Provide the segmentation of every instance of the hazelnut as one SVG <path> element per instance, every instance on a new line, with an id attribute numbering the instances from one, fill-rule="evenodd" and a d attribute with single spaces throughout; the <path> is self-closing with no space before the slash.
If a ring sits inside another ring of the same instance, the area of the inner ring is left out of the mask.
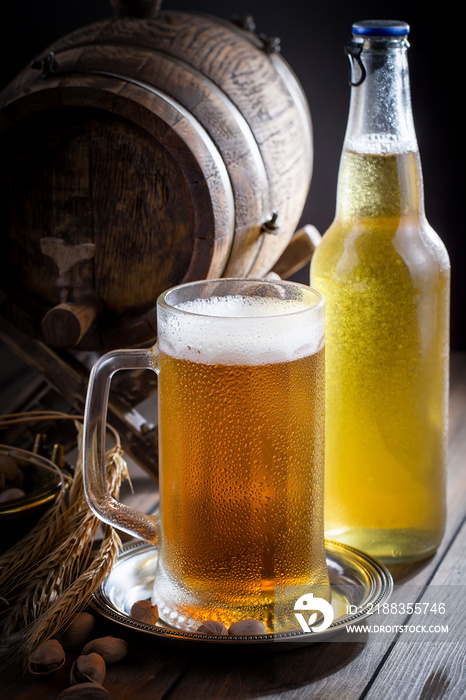
<path id="1" fill-rule="evenodd" d="M 99 684 L 92 682 L 87 682 L 65 688 L 57 697 L 57 700 L 63 700 L 67 699 L 74 700 L 106 700 L 109 696 L 108 691 Z"/>
<path id="2" fill-rule="evenodd" d="M 86 644 L 82 651 L 82 654 L 90 654 L 95 652 L 101 656 L 107 665 L 108 665 L 118 662 L 126 656 L 128 646 L 125 640 L 108 636 L 92 640 Z"/>
<path id="3" fill-rule="evenodd" d="M 137 620 L 151 625 L 155 625 L 159 617 L 158 612 L 157 606 L 151 604 L 151 600 L 141 600 L 134 603 L 131 608 L 130 615 L 133 618 Z"/>
<path id="4" fill-rule="evenodd" d="M 0 502 L 2 503 L 7 502 L 21 498 L 25 496 L 25 492 L 21 489 L 17 488 L 8 488 L 3 491 L 0 495 Z"/>
<path id="5" fill-rule="evenodd" d="M 60 643 L 54 639 L 50 639 L 39 646 L 31 655 L 29 659 L 28 670 L 34 675 L 46 675 L 55 671 L 63 666 L 65 662 L 65 653 Z"/>
<path id="6" fill-rule="evenodd" d="M 234 623 L 229 627 L 228 632 L 229 636 L 253 636 L 267 634 L 268 632 L 266 627 L 263 622 L 257 620 L 249 619 L 244 620 L 240 620 Z"/>
<path id="7" fill-rule="evenodd" d="M 205 635 L 216 636 L 228 636 L 228 631 L 226 627 L 223 623 L 217 621 L 211 620 L 206 620 L 197 630 L 197 632 Z"/>
<path id="8" fill-rule="evenodd" d="M 80 683 L 92 682 L 102 684 L 105 679 L 106 671 L 106 666 L 104 660 L 99 654 L 93 652 L 89 654 L 79 656 L 73 663 L 70 676 L 70 681 L 73 686 Z"/>
<path id="9" fill-rule="evenodd" d="M 80 648 L 89 637 L 95 625 L 95 618 L 89 613 L 85 612 L 81 612 L 72 620 L 68 627 L 61 632 L 59 636 L 59 640 L 65 649 L 75 649 Z"/>

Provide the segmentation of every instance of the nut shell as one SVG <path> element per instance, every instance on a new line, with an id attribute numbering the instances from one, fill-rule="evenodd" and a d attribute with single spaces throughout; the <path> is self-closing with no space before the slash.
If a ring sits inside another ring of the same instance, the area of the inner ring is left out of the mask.
<path id="1" fill-rule="evenodd" d="M 21 498 L 25 496 L 25 492 L 21 489 L 15 487 L 11 488 L 6 488 L 0 495 L 0 502 L 7 502 Z"/>
<path id="2" fill-rule="evenodd" d="M 87 682 L 65 688 L 57 697 L 57 700 L 105 700 L 110 696 L 107 690 L 97 683 L 87 683 Z"/>
<path id="3" fill-rule="evenodd" d="M 106 665 L 110 665 L 116 663 L 121 660 L 126 656 L 128 647 L 126 641 L 112 636 L 108 636 L 92 640 L 86 644 L 82 651 L 82 654 L 86 654 L 97 653 L 102 657 Z"/>
<path id="4" fill-rule="evenodd" d="M 95 625 L 95 618 L 89 613 L 85 612 L 81 612 L 74 618 L 70 624 L 59 636 L 59 640 L 65 649 L 79 649 L 90 636 Z"/>
<path id="5" fill-rule="evenodd" d="M 197 632 L 205 635 L 212 636 L 228 636 L 228 631 L 225 625 L 218 621 L 210 620 L 206 620 L 197 630 Z"/>
<path id="6" fill-rule="evenodd" d="M 103 659 L 99 654 L 93 652 L 89 654 L 79 656 L 73 663 L 70 675 L 70 681 L 72 685 L 89 682 L 101 684 L 104 682 L 106 674 L 106 665 Z"/>
<path id="7" fill-rule="evenodd" d="M 251 619 L 247 619 L 245 620 L 240 620 L 234 623 L 229 627 L 228 634 L 231 636 L 253 636 L 267 634 L 268 632 L 266 627 L 263 622 L 257 620 Z"/>
<path id="8" fill-rule="evenodd" d="M 34 675 L 46 675 L 54 672 L 64 665 L 66 658 L 64 649 L 58 641 L 54 639 L 49 639 L 37 648 L 29 658 L 28 671 Z"/>
<path id="9" fill-rule="evenodd" d="M 136 602 L 131 606 L 130 616 L 137 620 L 154 626 L 159 618 L 157 606 L 151 604 L 151 600 L 141 600 Z"/>

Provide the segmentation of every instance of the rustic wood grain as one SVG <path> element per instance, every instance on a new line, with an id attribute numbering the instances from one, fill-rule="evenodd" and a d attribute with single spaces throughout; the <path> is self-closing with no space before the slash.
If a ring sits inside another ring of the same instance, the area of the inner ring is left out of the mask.
<path id="1" fill-rule="evenodd" d="M 7 323 L 0 314 L 0 339 L 21 359 L 45 378 L 49 384 L 60 394 L 74 411 L 83 414 L 88 380 L 88 369 L 80 361 L 66 353 L 58 354 L 42 342 L 30 338 Z M 117 392 L 114 388 L 110 395 L 108 410 L 108 420 L 119 433 L 124 450 L 146 469 L 155 480 L 158 472 L 158 452 L 155 426 L 147 421 L 127 400 L 124 392 Z"/>
<path id="2" fill-rule="evenodd" d="M 113 338 L 113 347 L 133 346 L 154 338 L 153 329 L 145 325 L 145 314 L 150 311 L 155 316 L 155 300 L 163 290 L 186 277 L 219 276 L 228 258 L 232 233 L 228 219 L 232 214 L 222 190 L 225 179 L 223 171 L 219 172 L 208 150 L 203 149 L 198 134 L 165 103 L 155 104 L 157 96 L 150 96 L 150 108 L 133 109 L 129 93 L 143 90 L 129 85 L 117 95 L 111 95 L 114 113 L 100 114 L 83 106 L 78 123 L 78 113 L 46 112 L 43 121 L 38 117 L 16 136 L 28 144 L 31 157 L 17 163 L 18 140 L 10 141 L 13 180 L 19 185 L 4 188 L 11 194 L 10 203 L 13 218 L 10 233 L 11 265 L 5 270 L 4 283 L 9 291 L 19 283 L 39 298 L 58 303 L 57 271 L 54 262 L 42 253 L 40 243 L 52 223 L 57 235 L 66 235 L 68 243 L 90 240 L 97 246 L 87 277 L 92 277 L 91 287 L 104 308 L 99 326 L 82 346 L 109 349 Z M 88 97 L 84 88 L 66 97 L 81 106 Z M 192 137 L 199 142 L 199 160 L 194 159 L 192 150 L 185 145 Z M 25 199 L 36 202 L 39 208 L 23 206 Z M 116 326 L 120 332 L 106 335 L 107 328 L 113 331 Z M 138 316 L 142 318 L 139 329 L 135 329 Z M 115 116 L 118 104 L 122 118 Z M 144 338 L 144 329 L 151 334 Z M 161 117 L 154 115 L 162 109 Z"/>
<path id="3" fill-rule="evenodd" d="M 365 697 L 390 654 L 392 645 L 396 643 L 396 634 L 379 642 L 363 643 L 329 642 L 294 651 L 256 657 L 232 664 L 230 658 L 200 659 L 173 689 L 170 700 L 177 700 L 189 694 L 193 698 L 260 698 L 270 700 L 281 698 L 343 698 L 351 700 Z M 426 562 L 393 570 L 395 581 L 419 588 L 426 587 L 448 551 L 466 514 L 466 480 L 464 470 L 464 460 L 466 453 L 466 356 L 453 356 L 452 368 L 451 415 L 448 492 L 448 522 L 445 537 L 436 555 Z M 410 666 L 411 672 L 417 674 L 416 689 L 438 686 L 442 690 L 444 676 L 432 676 L 430 670 L 431 647 L 423 645 L 424 654 L 422 667 L 419 658 Z M 456 693 L 461 686 L 465 654 L 464 643 L 451 645 L 452 660 L 448 670 L 452 697 L 462 697 Z M 403 696 L 405 680 L 401 674 L 396 686 L 390 684 L 390 673 L 385 678 L 386 696 L 375 693 L 371 697 L 386 697 Z M 391 620 L 392 624 L 408 623 L 405 615 Z M 407 648 L 405 644 L 396 659 L 407 657 Z M 403 593 L 397 590 L 395 600 L 403 601 Z M 441 658 L 449 653 L 446 646 Z M 425 697 L 419 694 L 405 697 Z M 458 541 L 459 551 L 464 546 Z"/>
<path id="4" fill-rule="evenodd" d="M 44 337 L 48 345 L 57 348 L 68 348 L 78 345 L 81 339 L 90 328 L 96 316 L 97 311 L 95 307 L 90 304 L 62 303 L 48 311 L 44 317 L 41 324 Z"/>
<path id="5" fill-rule="evenodd" d="M 421 605 L 431 605 L 433 601 L 441 600 L 446 606 L 448 614 L 428 617 L 429 623 L 437 625 L 449 624 L 451 636 L 439 634 L 437 642 L 425 641 L 422 631 L 410 642 L 405 640 L 401 634 L 385 662 L 382 669 L 371 685 L 366 696 L 369 700 L 384 699 L 391 699 L 393 686 L 399 688 L 397 695 L 401 700 L 417 700 L 417 698 L 464 698 L 466 683 L 465 647 L 466 639 L 466 602 L 465 597 L 466 563 L 464 555 L 466 547 L 466 523 L 464 523 L 439 565 L 428 588 L 420 600 Z M 427 623 L 427 618 L 412 616 L 411 620 L 413 624 Z M 455 641 L 448 641 L 450 637 Z"/>
<path id="6" fill-rule="evenodd" d="M 315 226 L 307 225 L 295 233 L 288 246 L 272 268 L 272 272 L 278 274 L 282 279 L 286 279 L 302 268 L 302 266 L 310 261 L 316 248 L 320 244 L 321 236 Z"/>
<path id="7" fill-rule="evenodd" d="M 27 68 L 0 94 L 0 127 L 3 236 L 6 251 L 3 257 L 2 282 L 13 306 L 21 296 L 30 294 L 33 308 L 43 314 L 60 303 L 81 305 L 79 286 L 84 284 L 94 302 L 95 322 L 82 324 L 77 334 L 70 316 L 69 346 L 102 351 L 117 347 L 129 347 L 154 342 L 154 305 L 159 292 L 182 281 L 225 276 L 264 276 L 288 245 L 299 220 L 308 191 L 312 169 L 311 119 L 303 92 L 283 58 L 266 53 L 262 40 L 223 20 L 196 14 L 158 11 L 144 2 L 117 3 L 118 17 L 78 30 L 58 41 L 36 60 L 36 69 Z M 79 266 L 80 283 L 70 289 L 66 300 L 61 298 L 54 261 L 45 259 L 38 241 L 48 237 L 61 238 L 71 245 L 94 243 L 95 257 Z M 275 210 L 279 213 L 276 234 L 262 233 Z M 30 334 L 42 340 L 41 324 L 29 314 Z M 66 345 L 66 338 L 54 336 L 45 324 L 49 344 Z M 20 316 L 22 330 L 28 325 L 27 304 L 22 304 Z"/>
<path id="8" fill-rule="evenodd" d="M 356 643 L 327 642 L 285 652 L 253 654 L 249 651 L 237 653 L 200 649 L 187 645 L 183 647 L 155 642 L 144 635 L 130 632 L 112 623 L 99 619 L 99 628 L 103 633 L 126 637 L 130 645 L 130 657 L 117 666 L 108 668 L 105 686 L 113 699 L 136 697 L 140 700 L 192 698 L 196 700 L 217 699 L 305 700 L 343 698 L 347 700 L 379 699 L 390 700 L 396 696 L 404 700 L 448 698 L 454 700 L 464 697 L 465 653 L 465 640 L 451 643 L 409 644 L 400 641 L 395 635 L 379 643 L 361 641 Z M 453 353 L 450 401 L 450 435 L 447 532 L 437 554 L 425 563 L 403 568 L 395 576 L 397 583 L 425 589 L 419 600 L 429 599 L 429 585 L 449 586 L 455 597 L 465 575 L 464 552 L 466 533 L 466 476 L 464 470 L 466 455 L 466 353 Z M 67 681 L 66 672 L 39 685 L 29 676 L 21 677 L 17 669 L 11 667 L 1 679 L 7 697 L 17 700 L 54 698 Z M 147 494 L 147 507 L 153 502 L 153 495 Z"/>

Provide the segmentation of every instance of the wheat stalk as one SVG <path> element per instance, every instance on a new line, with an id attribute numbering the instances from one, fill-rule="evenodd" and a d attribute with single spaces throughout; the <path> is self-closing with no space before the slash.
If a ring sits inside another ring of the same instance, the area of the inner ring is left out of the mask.
<path id="1" fill-rule="evenodd" d="M 108 528 L 109 532 L 102 542 L 98 555 L 92 562 L 66 589 L 44 613 L 39 620 L 28 628 L 24 648 L 24 652 L 27 658 L 43 641 L 53 636 L 59 630 L 64 628 L 73 616 L 80 610 L 87 605 L 92 594 L 101 584 L 117 559 L 118 553 L 121 546 L 121 540 L 112 528 Z"/>
<path id="2" fill-rule="evenodd" d="M 45 514 L 36 527 L 11 550 L 0 557 L 0 585 L 1 595 L 13 602 L 4 615 L 2 645 L 0 649 L 0 664 L 6 664 L 19 654 L 29 655 L 38 645 L 58 632 L 77 612 L 88 604 L 91 596 L 108 574 L 116 560 L 121 543 L 119 536 L 110 526 L 106 526 L 104 539 L 96 556 L 91 559 L 91 551 L 100 522 L 87 505 L 82 478 L 82 427 L 76 422 L 78 433 L 78 457 L 72 486 L 66 498 L 61 495 L 54 506 Z M 122 479 L 129 476 L 118 438 L 116 445 L 105 455 L 110 494 L 117 500 Z"/>
<path id="3" fill-rule="evenodd" d="M 66 523 L 70 523 L 72 514 L 77 511 L 88 510 L 83 494 L 82 469 L 79 464 L 76 469 L 71 487 L 65 501 L 65 494 L 62 490 L 55 503 L 21 541 L 9 550 L 0 556 L 0 595 L 6 599 L 10 598 L 18 578 L 25 580 L 30 572 L 43 562 L 48 553 L 56 550 L 58 529 L 63 526 L 63 513 L 67 513 Z M 16 413 L 0 416 L 0 428 L 10 425 L 31 420 L 38 421 L 48 421 L 52 419 L 67 420 L 73 420 L 77 428 L 79 441 L 81 428 L 78 422 L 82 420 L 82 416 L 77 416 L 54 411 L 33 411 L 21 414 Z M 115 440 L 115 449 L 121 453 L 120 441 L 118 434 L 112 427 L 107 426 L 113 433 Z M 66 538 L 61 538 L 61 540 L 66 548 Z M 70 525 L 72 533 L 74 525 Z"/>
<path id="4" fill-rule="evenodd" d="M 9 599 L 19 577 L 24 580 L 29 572 L 36 567 L 38 563 L 55 539 L 58 529 L 60 513 L 66 508 L 63 497 L 60 493 L 56 502 L 42 517 L 39 521 L 24 537 L 19 543 L 0 556 L 0 589 L 2 597 Z"/>

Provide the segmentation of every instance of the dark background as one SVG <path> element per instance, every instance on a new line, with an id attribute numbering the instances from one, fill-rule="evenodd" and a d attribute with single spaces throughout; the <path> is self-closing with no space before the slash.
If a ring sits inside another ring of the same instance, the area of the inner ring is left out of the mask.
<path id="1" fill-rule="evenodd" d="M 164 0 L 162 8 L 203 12 L 227 18 L 253 15 L 257 33 L 280 37 L 282 55 L 292 67 L 303 87 L 310 105 L 314 134 L 314 169 L 310 192 L 302 218 L 302 223 L 312 223 L 323 233 L 333 218 L 338 167 L 346 123 L 349 98 L 347 66 L 343 46 L 350 37 L 350 28 L 353 21 L 372 18 L 405 19 L 411 26 L 409 58 L 414 116 L 423 166 L 427 217 L 448 248 L 452 263 L 452 347 L 466 350 L 465 308 L 466 264 L 466 240 L 459 222 L 462 197 L 459 184 L 459 162 L 463 149 L 460 130 L 459 87 L 465 82 L 460 70 L 459 54 L 461 42 L 447 18 L 440 17 L 433 3 L 430 7 L 413 0 L 376 3 L 362 0 L 311 3 L 294 0 L 222 0 Z M 63 34 L 113 14 L 109 0 L 41 0 L 22 0 L 2 8 L 3 16 L 0 47 L 0 88 L 6 85 L 30 60 Z M 306 269 L 301 275 L 301 281 L 308 282 Z"/>

